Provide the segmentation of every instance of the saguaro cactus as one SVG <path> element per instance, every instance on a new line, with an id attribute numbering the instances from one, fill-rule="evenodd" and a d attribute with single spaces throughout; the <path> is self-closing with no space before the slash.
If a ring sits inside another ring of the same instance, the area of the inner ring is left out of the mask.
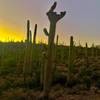
<path id="1" fill-rule="evenodd" d="M 91 49 L 92 47 L 92 57 L 96 56 L 95 55 L 95 47 L 93 42 Z"/>
<path id="2" fill-rule="evenodd" d="M 37 24 L 35 24 L 35 26 L 33 38 L 33 44 L 36 44 L 36 40 L 37 30 Z"/>
<path id="3" fill-rule="evenodd" d="M 88 44 L 86 42 L 85 54 L 86 57 L 88 57 Z"/>
<path id="4" fill-rule="evenodd" d="M 71 35 L 70 40 L 69 53 L 69 59 L 68 72 L 68 81 L 70 84 L 71 77 L 72 79 L 73 66 L 74 54 L 74 46 L 73 35 L 72 37 Z"/>
<path id="5" fill-rule="evenodd" d="M 88 44 L 86 42 L 86 49 L 85 47 L 86 51 L 85 49 L 85 54 L 86 66 L 87 68 L 89 66 L 88 61 Z"/>
<path id="6" fill-rule="evenodd" d="M 59 20 L 65 16 L 66 12 L 62 12 L 59 14 L 58 14 L 55 12 L 54 11 L 55 7 L 56 9 L 57 2 L 55 2 L 51 8 L 47 13 L 48 18 L 50 22 L 50 25 L 49 34 L 46 28 L 45 27 L 44 32 L 48 37 L 48 47 L 47 56 L 47 60 L 44 73 L 44 95 L 47 99 L 48 98 L 49 90 L 50 90 L 50 86 L 52 81 L 51 82 L 52 78 L 53 66 L 53 60 L 54 62 L 53 56 L 54 52 L 53 51 L 54 45 L 54 41 L 56 28 L 56 24 Z"/>
<path id="7" fill-rule="evenodd" d="M 32 42 L 32 33 L 30 29 L 29 36 L 29 40 L 31 44 Z"/>
<path id="8" fill-rule="evenodd" d="M 27 20 L 27 37 L 26 41 L 29 42 L 30 32 L 30 22 L 31 21 Z"/>

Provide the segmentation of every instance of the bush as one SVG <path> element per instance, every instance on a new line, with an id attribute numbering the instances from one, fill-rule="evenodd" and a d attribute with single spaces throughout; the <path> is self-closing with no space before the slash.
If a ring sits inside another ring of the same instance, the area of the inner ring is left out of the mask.
<path id="1" fill-rule="evenodd" d="M 57 84 L 57 83 L 62 85 L 66 85 L 65 84 L 67 80 L 67 77 L 65 75 L 58 73 L 56 73 L 53 81 L 53 84 Z"/>

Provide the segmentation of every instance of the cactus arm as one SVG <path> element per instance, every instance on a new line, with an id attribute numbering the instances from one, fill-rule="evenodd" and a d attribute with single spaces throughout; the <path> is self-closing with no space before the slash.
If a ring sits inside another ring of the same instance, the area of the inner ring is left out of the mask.
<path id="1" fill-rule="evenodd" d="M 50 9 L 49 12 L 53 12 L 57 5 L 57 2 L 54 2 L 54 3 Z"/>
<path id="2" fill-rule="evenodd" d="M 45 30 L 43 30 L 46 36 L 49 36 L 49 34 L 46 28 L 43 29 Z"/>

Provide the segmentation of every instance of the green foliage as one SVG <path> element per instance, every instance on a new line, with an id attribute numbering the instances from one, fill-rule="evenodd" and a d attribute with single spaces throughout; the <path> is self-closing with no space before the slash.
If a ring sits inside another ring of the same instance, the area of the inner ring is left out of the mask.
<path id="1" fill-rule="evenodd" d="M 53 85 L 60 84 L 64 86 L 67 80 L 66 77 L 67 76 L 56 71 L 55 74 L 53 82 Z"/>
<path id="2" fill-rule="evenodd" d="M 84 88 L 86 89 L 90 89 L 90 88 L 92 84 L 92 80 L 93 70 L 89 68 L 85 67 L 84 67 L 80 69 L 79 78 L 82 84 L 84 84 Z"/>

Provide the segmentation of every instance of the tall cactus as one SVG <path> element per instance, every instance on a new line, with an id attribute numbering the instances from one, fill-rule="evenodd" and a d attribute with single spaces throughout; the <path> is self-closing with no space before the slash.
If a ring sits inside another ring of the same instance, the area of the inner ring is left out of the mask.
<path id="1" fill-rule="evenodd" d="M 35 24 L 35 26 L 33 38 L 33 44 L 36 44 L 36 40 L 37 30 L 37 24 Z"/>
<path id="2" fill-rule="evenodd" d="M 53 60 L 54 62 L 53 56 L 54 52 L 53 47 L 54 49 L 54 41 L 56 28 L 56 24 L 59 20 L 65 16 L 66 12 L 62 12 L 59 14 L 58 14 L 55 12 L 53 12 L 56 7 L 57 3 L 56 1 L 51 8 L 47 13 L 48 19 L 49 17 L 50 25 L 49 34 L 46 28 L 45 27 L 44 32 L 48 37 L 48 47 L 47 56 L 47 60 L 44 73 L 44 96 L 47 100 L 49 93 L 50 87 L 52 80 L 53 65 Z"/>
<path id="3" fill-rule="evenodd" d="M 74 45 L 73 36 L 71 36 L 70 39 L 69 54 L 69 58 L 68 69 L 68 82 L 69 84 L 72 77 L 73 70 L 74 66 L 73 68 L 74 55 Z"/>
<path id="4" fill-rule="evenodd" d="M 32 42 L 32 33 L 30 29 L 29 36 L 29 40 L 31 44 Z"/>
<path id="5" fill-rule="evenodd" d="M 28 56 L 27 53 L 28 48 L 28 44 L 30 40 L 30 22 L 31 21 L 27 20 L 27 35 L 26 40 L 25 49 L 24 54 L 25 52 L 24 57 L 23 70 L 24 81 L 24 85 L 26 88 L 26 67 L 27 63 L 28 59 L 27 61 Z"/>
<path id="6" fill-rule="evenodd" d="M 86 51 L 85 49 L 85 54 L 86 66 L 87 68 L 89 66 L 88 61 L 88 44 L 86 42 L 86 49 L 85 47 Z"/>
<path id="7" fill-rule="evenodd" d="M 85 54 L 86 57 L 88 57 L 88 44 L 86 42 Z"/>
<path id="8" fill-rule="evenodd" d="M 30 22 L 31 21 L 27 20 L 27 37 L 26 41 L 29 42 L 30 32 Z"/>
<path id="9" fill-rule="evenodd" d="M 92 47 L 92 57 L 96 56 L 95 55 L 95 47 L 93 42 L 91 49 Z"/>

